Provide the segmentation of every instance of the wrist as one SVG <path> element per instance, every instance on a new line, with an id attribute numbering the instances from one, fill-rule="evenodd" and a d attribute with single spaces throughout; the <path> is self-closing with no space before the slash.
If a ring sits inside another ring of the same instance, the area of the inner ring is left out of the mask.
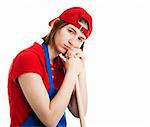
<path id="1" fill-rule="evenodd" d="M 69 76 L 76 77 L 77 75 L 73 69 L 72 68 L 68 68 L 66 72 Z"/>
<path id="2" fill-rule="evenodd" d="M 85 75 L 86 71 L 85 72 L 85 67 L 83 65 L 82 71 L 78 74 L 81 75 Z"/>

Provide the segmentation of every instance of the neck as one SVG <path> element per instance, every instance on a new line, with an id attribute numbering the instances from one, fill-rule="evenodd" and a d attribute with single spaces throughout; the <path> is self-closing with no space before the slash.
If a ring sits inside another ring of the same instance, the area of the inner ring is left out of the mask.
<path id="1" fill-rule="evenodd" d="M 50 63 L 52 64 L 54 60 L 59 54 L 55 48 L 55 46 L 51 45 L 48 44 L 48 49 L 50 56 Z"/>

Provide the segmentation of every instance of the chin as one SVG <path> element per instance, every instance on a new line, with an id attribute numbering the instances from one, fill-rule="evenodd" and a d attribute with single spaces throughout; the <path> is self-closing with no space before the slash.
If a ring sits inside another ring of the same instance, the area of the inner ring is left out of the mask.
<path id="1" fill-rule="evenodd" d="M 59 48 L 61 49 L 58 49 L 58 52 L 63 54 L 66 53 L 67 50 L 63 48 Z"/>

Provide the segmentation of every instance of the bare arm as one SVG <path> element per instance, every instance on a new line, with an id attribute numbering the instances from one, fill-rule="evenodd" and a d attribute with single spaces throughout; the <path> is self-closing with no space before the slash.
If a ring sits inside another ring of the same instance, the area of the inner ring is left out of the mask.
<path id="1" fill-rule="evenodd" d="M 81 95 L 81 99 L 83 104 L 84 114 L 85 115 L 87 111 L 87 99 L 88 101 L 87 90 L 86 83 L 85 70 L 84 70 L 79 74 L 79 78 L 77 79 L 79 79 L 79 83 Z M 75 88 L 74 88 L 70 101 L 69 105 L 68 106 L 68 107 L 70 111 L 75 117 L 79 117 L 79 114 L 77 104 L 77 100 Z"/>
<path id="2" fill-rule="evenodd" d="M 31 107 L 41 121 L 45 126 L 52 127 L 56 126 L 59 121 L 64 113 L 65 110 L 68 104 L 74 87 L 76 75 L 70 71 L 67 71 L 63 82 L 58 92 L 55 97 L 51 100 L 49 98 L 46 90 L 43 83 L 42 79 L 38 74 L 34 73 L 25 73 L 18 77 L 18 80 L 22 90 L 25 96 Z"/>
<path id="3" fill-rule="evenodd" d="M 79 49 L 71 49 L 67 52 L 66 57 L 66 58 L 70 59 L 71 58 L 79 58 L 81 60 L 82 64 L 82 69 L 79 75 L 78 76 L 80 90 L 81 98 L 83 105 L 84 115 L 86 114 L 87 110 L 87 88 L 86 81 L 85 66 L 85 58 L 83 52 Z M 68 107 L 71 112 L 75 117 L 79 117 L 78 107 L 77 105 L 77 101 L 75 87 L 74 88 L 71 98 L 70 102 L 68 106 Z M 76 68 L 77 70 L 77 67 Z"/>

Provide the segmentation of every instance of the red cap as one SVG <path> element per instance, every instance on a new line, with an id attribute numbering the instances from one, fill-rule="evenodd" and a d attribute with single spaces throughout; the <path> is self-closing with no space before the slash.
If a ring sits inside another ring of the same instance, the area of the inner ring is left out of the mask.
<path id="1" fill-rule="evenodd" d="M 60 20 L 64 20 L 64 21 L 69 23 L 75 26 L 79 29 L 80 29 L 80 30 L 86 37 L 87 38 L 88 38 L 92 31 L 92 18 L 83 8 L 79 7 L 74 7 L 70 8 L 64 11 L 58 18 L 62 19 Z M 82 18 L 84 18 L 88 23 L 88 29 L 86 29 L 79 24 L 79 20 Z M 54 19 L 49 22 L 49 26 L 51 25 L 52 21 L 56 20 Z"/>

